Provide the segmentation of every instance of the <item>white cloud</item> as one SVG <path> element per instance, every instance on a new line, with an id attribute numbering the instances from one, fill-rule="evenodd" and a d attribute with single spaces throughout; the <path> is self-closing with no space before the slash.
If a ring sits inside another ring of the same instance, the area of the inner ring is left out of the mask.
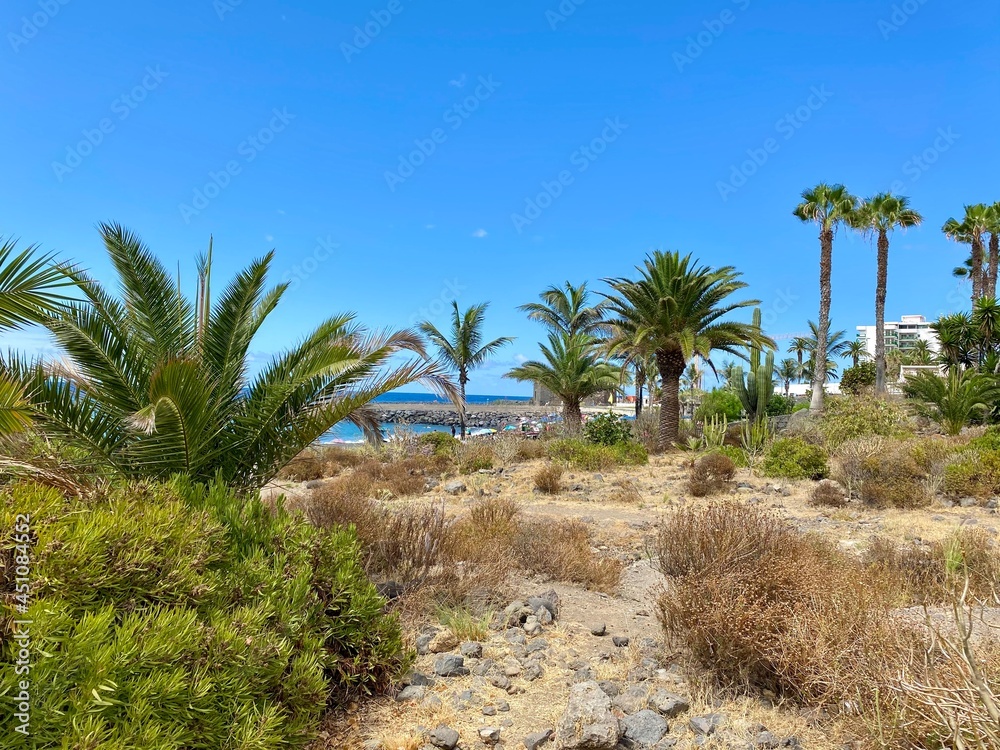
<path id="1" fill-rule="evenodd" d="M 449 85 L 459 88 L 463 88 L 466 84 L 467 80 L 467 75 L 463 73 L 458 79 L 450 80 Z"/>
<path id="2" fill-rule="evenodd" d="M 528 357 L 520 353 L 515 355 L 514 360 L 519 364 L 523 364 L 528 361 Z"/>
<path id="3" fill-rule="evenodd" d="M 485 238 L 489 233 L 484 229 L 480 228 L 473 232 L 472 236 L 476 238 Z"/>

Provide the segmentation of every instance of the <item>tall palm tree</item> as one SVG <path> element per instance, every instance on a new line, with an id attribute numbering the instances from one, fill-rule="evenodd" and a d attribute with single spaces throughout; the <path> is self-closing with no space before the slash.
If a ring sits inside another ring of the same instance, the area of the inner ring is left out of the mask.
<path id="1" fill-rule="evenodd" d="M 988 273 L 985 279 L 985 285 L 984 296 L 992 298 L 996 297 L 998 273 L 998 265 L 1000 265 L 1000 202 L 997 202 L 988 207 L 987 226 L 990 235 L 989 239 L 988 260 Z"/>
<path id="2" fill-rule="evenodd" d="M 962 222 L 950 217 L 943 226 L 942 230 L 950 239 L 965 244 L 970 244 L 972 249 L 971 255 L 970 274 L 972 285 L 972 301 L 974 302 L 984 295 L 985 284 L 983 235 L 992 227 L 992 209 L 984 204 L 966 205 Z"/>
<path id="3" fill-rule="evenodd" d="M 484 344 L 482 331 L 488 302 L 470 307 L 464 313 L 460 312 L 457 302 L 453 302 L 451 327 L 447 334 L 440 332 L 429 320 L 420 324 L 419 329 L 438 350 L 440 361 L 449 369 L 457 374 L 459 389 L 455 401 L 459 416 L 462 439 L 466 436 L 466 390 L 470 372 L 481 366 L 500 349 L 514 341 L 509 337 L 501 337 Z"/>
<path id="4" fill-rule="evenodd" d="M 695 355 L 700 356 L 711 366 L 711 352 L 717 349 L 741 358 L 748 344 L 774 347 L 774 343 L 758 327 L 745 323 L 722 320 L 725 316 L 738 309 L 759 304 L 756 300 L 729 302 L 730 296 L 746 287 L 738 272 L 731 266 L 712 269 L 676 252 L 656 251 L 648 256 L 643 266 L 638 267 L 640 279 L 616 278 L 606 280 L 613 292 L 607 296 L 613 330 L 629 332 L 630 341 L 639 340 L 645 349 L 655 352 L 661 383 L 659 445 L 663 450 L 677 443 L 680 418 L 679 385 L 687 364 Z"/>
<path id="5" fill-rule="evenodd" d="M 809 349 L 809 345 L 807 339 L 801 336 L 798 336 L 791 339 L 787 352 L 796 354 L 799 367 L 802 367 L 804 354 L 808 353 Z"/>
<path id="6" fill-rule="evenodd" d="M 866 342 L 859 340 L 854 340 L 847 343 L 844 349 L 844 355 L 852 358 L 852 367 L 857 367 L 860 361 L 868 357 L 868 351 Z"/>
<path id="7" fill-rule="evenodd" d="M 914 364 L 925 365 L 931 364 L 933 353 L 927 340 L 923 339 L 918 339 L 909 351 L 911 355 Z"/>
<path id="8" fill-rule="evenodd" d="M 775 370 L 775 374 L 778 379 L 782 381 L 784 388 L 784 394 L 786 398 L 789 396 L 791 382 L 797 378 L 801 370 L 801 366 L 795 359 L 787 358 L 776 365 Z"/>
<path id="9" fill-rule="evenodd" d="M 802 200 L 792 213 L 802 221 L 818 224 L 820 231 L 820 297 L 817 357 L 814 367 L 812 396 L 810 410 L 817 414 L 822 411 L 824 403 L 827 362 L 826 355 L 830 321 L 832 257 L 833 240 L 836 229 L 849 221 L 857 205 L 857 199 L 841 184 L 830 185 L 822 183 L 813 188 L 805 190 L 802 194 Z"/>
<path id="10" fill-rule="evenodd" d="M 562 332 L 572 335 L 580 333 L 597 335 L 602 329 L 605 313 L 603 301 L 595 305 L 590 305 L 590 294 L 585 283 L 574 287 L 568 280 L 563 287 L 552 286 L 543 291 L 539 296 L 541 301 L 522 305 L 517 309 L 528 314 L 529 319 L 540 323 L 551 331 Z"/>
<path id="11" fill-rule="evenodd" d="M 65 355 L 58 364 L 13 355 L 0 373 L 17 383 L 27 395 L 34 416 L 44 431 L 89 452 L 99 466 L 131 478 L 159 478 L 182 472 L 204 483 L 219 478 L 240 491 L 253 491 L 269 481 L 296 455 L 343 419 L 354 423 L 373 439 L 379 438 L 377 414 L 367 407 L 376 396 L 419 380 L 447 396 L 455 391 L 438 366 L 428 361 L 416 332 L 369 332 L 348 315 L 331 317 L 297 344 L 274 357 L 254 378 L 247 374 L 248 357 L 254 337 L 287 290 L 287 283 L 268 289 L 265 282 L 273 255 L 255 260 L 226 286 L 214 303 L 211 294 L 212 251 L 199 260 L 198 291 L 193 301 L 184 295 L 179 284 L 136 236 L 117 225 L 100 225 L 101 235 L 118 278 L 119 298 L 83 273 L 75 272 L 84 301 L 68 303 L 38 318 Z M 402 352 L 417 355 L 395 365 L 390 362 Z"/>
<path id="12" fill-rule="evenodd" d="M 574 334 L 552 331 L 548 337 L 548 344 L 540 345 L 543 360 L 528 361 L 508 372 L 505 376 L 517 381 L 539 383 L 558 396 L 563 401 L 563 418 L 567 429 L 574 432 L 579 431 L 582 423 L 581 405 L 584 399 L 604 391 L 615 391 L 619 389 L 622 377 L 620 368 L 601 358 L 597 339 L 591 335 L 579 332 Z"/>
<path id="13" fill-rule="evenodd" d="M 888 193 L 880 193 L 862 201 L 851 218 L 852 225 L 863 233 L 876 236 L 877 258 L 875 313 L 876 342 L 875 347 L 876 377 L 875 389 L 877 394 L 884 394 L 886 390 L 885 337 L 884 330 L 889 252 L 889 234 L 897 228 L 904 229 L 917 226 L 923 221 L 923 217 L 909 206 L 909 198 Z M 857 367 L 857 356 L 853 364 Z"/>
<path id="14" fill-rule="evenodd" d="M 63 292 L 75 284 L 73 269 L 55 263 L 52 255 L 39 253 L 33 245 L 18 252 L 15 241 L 0 238 L 0 331 L 18 329 L 33 324 L 62 309 L 72 298 Z M 0 377 L 0 436 L 10 435 L 26 428 L 31 424 L 31 409 L 25 393 L 14 381 Z"/>

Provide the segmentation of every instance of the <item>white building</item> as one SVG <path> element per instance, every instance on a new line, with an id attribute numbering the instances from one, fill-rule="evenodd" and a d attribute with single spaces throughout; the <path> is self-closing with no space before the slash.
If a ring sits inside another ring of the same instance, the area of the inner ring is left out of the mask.
<path id="1" fill-rule="evenodd" d="M 926 341 L 930 350 L 936 354 L 940 348 L 936 333 L 931 328 L 931 324 L 923 315 L 903 315 L 899 322 L 885 322 L 884 326 L 886 351 L 900 350 L 904 352 L 912 349 L 918 340 Z M 869 356 L 874 359 L 876 339 L 876 326 L 857 326 L 857 336 L 858 340 L 865 342 Z"/>

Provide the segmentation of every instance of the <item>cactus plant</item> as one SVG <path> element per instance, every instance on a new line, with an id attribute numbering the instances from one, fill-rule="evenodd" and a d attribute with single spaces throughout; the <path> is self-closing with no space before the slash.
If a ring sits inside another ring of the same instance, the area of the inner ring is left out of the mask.
<path id="1" fill-rule="evenodd" d="M 732 373 L 732 388 L 739 397 L 749 420 L 753 421 L 766 415 L 767 407 L 774 393 L 774 351 L 769 349 L 765 354 L 759 346 L 750 346 L 749 351 L 750 367 L 744 378 L 743 367 L 737 366 Z M 761 324 L 761 312 L 759 308 L 754 309 L 752 323 L 759 328 Z"/>

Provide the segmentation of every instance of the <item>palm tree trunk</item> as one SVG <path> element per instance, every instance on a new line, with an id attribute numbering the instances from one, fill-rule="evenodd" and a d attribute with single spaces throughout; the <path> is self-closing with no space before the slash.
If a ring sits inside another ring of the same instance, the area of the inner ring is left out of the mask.
<path id="1" fill-rule="evenodd" d="M 659 350 L 656 356 L 661 382 L 659 437 L 659 446 L 661 450 L 668 450 L 678 442 L 679 436 L 680 412 L 680 401 L 679 397 L 680 381 L 685 369 L 685 364 L 683 356 L 680 351 L 672 350 Z"/>
<path id="2" fill-rule="evenodd" d="M 824 406 L 825 386 L 827 366 L 827 348 L 830 320 L 833 229 L 824 228 L 820 235 L 821 250 L 820 265 L 820 303 L 816 350 L 814 354 L 815 364 L 812 382 L 812 394 L 810 411 L 815 414 L 820 414 Z"/>
<path id="3" fill-rule="evenodd" d="M 567 430 L 572 433 L 578 433 L 582 426 L 582 414 L 580 400 L 563 400 L 563 414 L 564 424 Z"/>
<path id="4" fill-rule="evenodd" d="M 875 315 L 876 341 L 875 345 L 876 375 L 875 390 L 877 394 L 884 394 L 886 390 L 886 369 L 884 323 L 887 286 L 887 272 L 889 252 L 889 242 L 887 233 L 884 229 L 880 229 L 877 244 L 877 273 L 875 307 Z M 857 365 L 857 358 L 855 358 L 855 368 Z"/>
<path id="5" fill-rule="evenodd" d="M 460 383 L 460 394 L 461 402 L 459 406 L 460 435 L 463 440 L 466 436 L 466 385 L 468 381 L 468 377 L 464 373 L 460 373 L 459 379 Z"/>
<path id="6" fill-rule="evenodd" d="M 993 232 L 990 234 L 989 249 L 989 266 L 987 280 L 987 292 L 985 295 L 995 299 L 998 274 L 998 263 L 1000 263 L 1000 232 Z"/>
<path id="7" fill-rule="evenodd" d="M 642 410 L 643 391 L 645 383 L 645 374 L 641 368 L 637 367 L 635 383 L 636 387 L 636 397 L 635 416 L 637 420 L 641 416 Z"/>
<path id="8" fill-rule="evenodd" d="M 972 279 L 972 299 L 973 303 L 983 296 L 983 263 L 984 257 L 983 246 L 981 237 L 974 237 L 972 243 L 972 267 L 971 271 Z"/>

